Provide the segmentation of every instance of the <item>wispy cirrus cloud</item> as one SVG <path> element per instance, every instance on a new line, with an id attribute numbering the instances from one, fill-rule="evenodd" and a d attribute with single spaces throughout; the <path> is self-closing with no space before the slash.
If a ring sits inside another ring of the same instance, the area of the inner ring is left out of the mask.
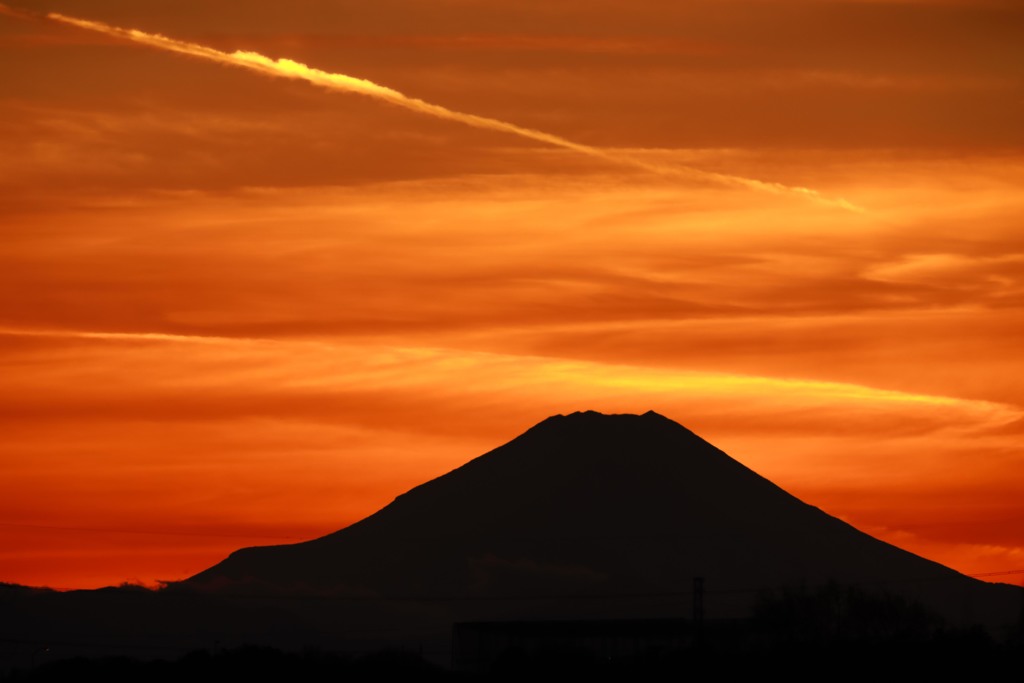
<path id="1" fill-rule="evenodd" d="M 680 179 L 718 183 L 778 194 L 794 194 L 825 204 L 852 211 L 864 210 L 844 199 L 827 197 L 813 189 L 678 166 L 663 165 L 606 149 L 575 142 L 560 136 L 496 119 L 454 110 L 410 96 L 372 81 L 338 73 L 326 72 L 287 58 L 274 59 L 255 52 L 243 51 L 226 52 L 209 47 L 137 30 L 117 27 L 100 22 L 81 19 L 50 12 L 46 17 L 51 20 L 156 48 L 250 70 L 269 76 L 299 80 L 333 91 L 365 95 L 422 114 L 474 127 L 513 135 L 600 159 L 613 164 Z"/>

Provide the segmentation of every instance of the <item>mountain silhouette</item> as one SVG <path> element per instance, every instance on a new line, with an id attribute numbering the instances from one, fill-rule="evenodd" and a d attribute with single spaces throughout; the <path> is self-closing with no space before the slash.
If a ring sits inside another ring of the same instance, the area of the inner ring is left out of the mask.
<path id="1" fill-rule="evenodd" d="M 499 642 L 642 643 L 657 648 L 680 633 L 716 633 L 716 646 L 736 650 L 783 637 L 926 632 L 937 619 L 954 628 L 984 626 L 996 638 L 1020 637 L 1022 594 L 1020 587 L 984 583 L 873 538 L 789 494 L 675 422 L 657 414 L 613 415 L 586 412 L 549 418 L 508 443 L 410 491 L 368 518 L 321 538 L 298 544 L 243 549 L 191 578 L 156 591 L 126 587 L 67 593 L 0 585 L 0 672 L 69 657 L 165 658 L 196 650 L 256 645 L 297 650 L 311 647 L 354 654 L 401 648 L 455 666 L 457 641 L 470 659 Z"/>
<path id="2" fill-rule="evenodd" d="M 366 519 L 316 540 L 296 544 L 242 549 L 184 583 L 202 590 L 324 595 L 427 605 L 453 619 L 536 618 L 627 618 L 687 615 L 694 578 L 701 577 L 707 587 L 706 605 L 709 617 L 748 617 L 757 597 L 768 590 L 837 582 L 904 596 L 923 603 L 952 622 L 1002 624 L 1012 621 L 1019 608 L 1015 588 L 989 585 L 874 538 L 792 496 L 677 423 L 658 414 L 620 415 L 583 412 L 551 417 L 506 444 L 408 492 Z"/>

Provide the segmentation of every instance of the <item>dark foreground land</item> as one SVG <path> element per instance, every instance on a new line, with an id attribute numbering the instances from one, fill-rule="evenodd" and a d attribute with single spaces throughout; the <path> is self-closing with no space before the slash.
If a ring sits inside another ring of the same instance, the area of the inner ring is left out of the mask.
<path id="1" fill-rule="evenodd" d="M 967 680 L 1020 680 L 1024 656 L 1024 614 L 997 629 L 976 625 L 952 625 L 924 606 L 901 595 L 830 583 L 820 586 L 763 592 L 747 619 L 705 618 L 695 604 L 692 615 L 663 618 L 537 618 L 460 621 L 435 630 L 433 639 L 374 640 L 365 625 L 340 632 L 302 630 L 296 615 L 276 605 L 255 610 L 248 599 L 239 603 L 200 594 L 125 588 L 64 594 L 9 585 L 0 597 L 0 683 L 31 683 L 49 681 L 131 682 L 259 680 L 318 681 L 521 680 L 562 676 L 600 681 L 693 680 L 722 676 L 784 676 L 790 680 L 880 681 L 963 676 Z M 313 616 L 334 613 L 338 604 L 313 602 Z M 253 627 L 248 631 L 238 630 L 243 621 Z M 263 635 L 265 641 L 250 640 L 252 634 Z"/>
<path id="2" fill-rule="evenodd" d="M 255 645 L 223 644 L 172 648 L 113 648 L 132 643 L 126 635 L 141 628 L 141 621 L 100 647 L 72 649 L 72 643 L 32 636 L 32 617 L 49 617 L 39 600 L 55 599 L 63 606 L 62 594 L 10 587 L 0 613 L 13 629 L 0 636 L 0 683 L 31 683 L 53 681 L 96 681 L 104 683 L 250 680 L 326 681 L 517 680 L 562 676 L 600 681 L 692 680 L 722 676 L 786 676 L 789 680 L 878 681 L 953 677 L 1020 680 L 1024 656 L 1024 617 L 996 632 L 981 626 L 950 626 L 925 607 L 897 595 L 872 593 L 832 583 L 813 589 L 803 588 L 762 594 L 751 617 L 743 619 L 668 618 L 650 619 L 503 620 L 455 623 L 439 641 L 387 645 L 354 639 L 355 631 L 326 645 L 267 644 Z M 130 623 L 103 592 L 83 592 L 71 605 L 90 609 L 102 606 L 121 624 Z M 110 591 L 114 597 L 138 599 L 150 609 L 161 604 L 161 592 L 122 589 Z M 245 613 L 256 622 L 276 616 L 286 628 L 285 613 Z M 217 627 L 209 612 L 187 612 L 208 617 L 191 623 Z M 167 631 L 163 644 L 170 646 L 172 631 Z M 173 641 L 187 642 L 179 631 Z"/>
<path id="3" fill-rule="evenodd" d="M 483 671 L 456 671 L 428 662 L 416 653 L 384 652 L 354 658 L 316 651 L 291 653 L 264 647 L 246 647 L 220 652 L 197 651 L 173 661 L 157 660 L 147 661 L 124 658 L 78 658 L 48 663 L 29 670 L 14 670 L 1 679 L 4 683 L 31 683 L 55 681 L 96 681 L 105 683 L 252 680 L 325 681 L 427 681 L 522 680 L 526 677 L 572 676 L 601 681 L 680 680 L 709 677 L 778 674 L 792 680 L 917 680 L 925 676 L 1010 676 L 1012 681 L 1024 660 L 1024 651 L 962 634 L 947 641 L 913 645 L 782 647 L 767 651 L 739 653 L 716 650 L 686 650 L 650 653 L 617 659 L 603 659 L 586 650 L 552 649 L 529 653 L 510 649 Z"/>

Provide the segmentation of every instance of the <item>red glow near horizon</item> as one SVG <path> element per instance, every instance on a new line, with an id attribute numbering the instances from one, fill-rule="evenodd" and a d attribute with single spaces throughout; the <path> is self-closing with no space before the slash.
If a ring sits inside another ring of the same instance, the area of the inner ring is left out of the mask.
<path id="1" fill-rule="evenodd" d="M 1024 9 L 1002 3 L 796 3 L 801 11 L 778 14 L 775 2 L 635 4 L 627 15 L 573 0 L 541 13 L 507 3 L 430 9 L 399 2 L 346 14 L 333 2 L 309 2 L 301 12 L 273 3 L 179 3 L 158 13 L 135 2 L 108 2 L 93 20 L 173 37 L 227 54 L 244 49 L 370 80 L 427 102 L 575 142 L 596 155 L 351 96 L 132 44 L 71 26 L 0 13 L 0 377 L 0 581 L 71 588 L 183 579 L 243 546 L 309 539 L 358 521 L 409 488 L 502 444 L 552 413 L 659 411 L 794 494 L 880 538 L 970 574 L 1011 581 L 1024 566 L 1020 539 L 1024 400 L 1020 384 L 1024 294 L 1022 85 L 1024 62 L 1003 56 L 1019 45 Z M 755 179 L 852 201 L 862 212 L 720 179 Z M 78 16 L 75 2 L 53 1 L 44 10 Z M 698 169 L 681 177 L 657 169 Z"/>

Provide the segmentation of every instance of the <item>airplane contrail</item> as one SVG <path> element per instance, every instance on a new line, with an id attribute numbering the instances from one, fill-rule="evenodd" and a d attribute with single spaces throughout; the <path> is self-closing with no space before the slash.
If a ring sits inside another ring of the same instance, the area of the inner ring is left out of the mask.
<path id="1" fill-rule="evenodd" d="M 250 51 L 226 52 L 205 46 L 136 30 L 117 27 L 100 22 L 80 19 L 56 13 L 42 15 L 47 19 L 163 50 L 189 55 L 219 63 L 243 68 L 270 76 L 304 81 L 329 90 L 366 95 L 423 114 L 464 124 L 472 127 L 506 133 L 576 152 L 617 165 L 635 168 L 660 175 L 707 181 L 777 194 L 797 194 L 821 203 L 857 212 L 863 209 L 843 199 L 827 197 L 813 189 L 700 170 L 689 167 L 654 163 L 621 153 L 572 141 L 563 137 L 496 119 L 453 110 L 415 98 L 365 79 L 320 70 L 286 58 L 275 59 Z M 14 16 L 27 17 L 32 15 L 0 4 L 0 10 Z"/>

